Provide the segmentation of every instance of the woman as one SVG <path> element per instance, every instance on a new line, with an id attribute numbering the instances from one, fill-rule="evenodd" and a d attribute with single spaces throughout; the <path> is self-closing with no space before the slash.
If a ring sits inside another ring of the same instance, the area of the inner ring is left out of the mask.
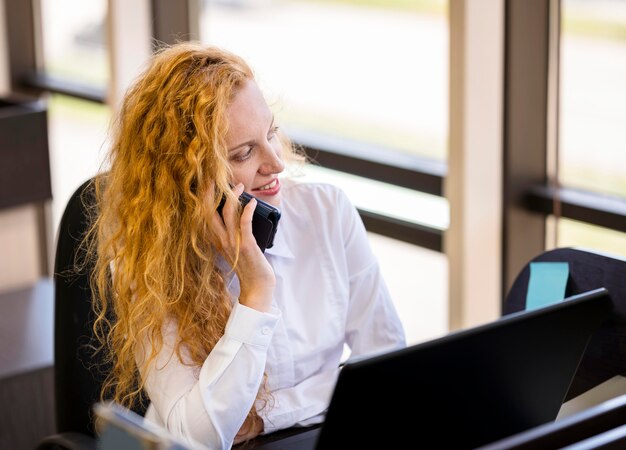
<path id="1" fill-rule="evenodd" d="M 321 422 L 337 377 L 345 343 L 355 356 L 405 346 L 404 334 L 358 214 L 341 190 L 326 184 L 298 183 L 282 175 L 286 165 L 303 161 L 281 133 L 248 65 L 239 57 L 216 48 L 184 42 L 161 50 L 127 93 L 113 131 L 109 168 L 97 179 L 97 214 L 91 234 L 95 239 L 96 331 L 114 367 L 102 393 L 127 406 L 135 403 L 145 392 L 150 402 L 145 417 L 167 428 L 171 433 L 216 449 L 227 448 L 263 433 Z M 256 203 L 255 199 L 242 209 L 237 198 L 244 191 L 279 208 L 282 214 L 273 247 L 261 252 L 252 233 L 251 220 Z M 221 214 L 216 211 L 223 196 L 226 200 Z"/>

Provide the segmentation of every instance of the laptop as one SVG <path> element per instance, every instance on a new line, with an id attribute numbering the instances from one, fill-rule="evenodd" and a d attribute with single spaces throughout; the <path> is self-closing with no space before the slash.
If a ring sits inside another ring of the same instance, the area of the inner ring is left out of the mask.
<path id="1" fill-rule="evenodd" d="M 607 289 L 601 288 L 570 297 L 560 302 L 533 310 L 513 313 L 483 325 L 447 334 L 443 337 L 387 353 L 347 362 L 341 370 L 323 426 L 253 447 L 264 450 L 297 450 L 344 448 L 402 448 L 409 447 L 471 449 L 551 421 L 555 420 L 592 334 L 603 322 L 611 308 L 611 302 Z"/>

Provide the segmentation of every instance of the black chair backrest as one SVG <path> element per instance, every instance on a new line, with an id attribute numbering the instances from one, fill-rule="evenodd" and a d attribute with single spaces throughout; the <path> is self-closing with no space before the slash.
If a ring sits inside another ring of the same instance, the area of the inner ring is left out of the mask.
<path id="1" fill-rule="evenodd" d="M 88 205 L 93 204 L 94 196 L 94 188 L 93 179 L 88 179 L 71 196 L 65 209 L 59 226 L 55 259 L 54 277 L 55 291 L 55 342 L 54 346 L 55 366 L 55 388 L 57 433 L 72 432 L 95 435 L 92 406 L 99 400 L 102 385 L 110 368 L 103 364 L 101 353 L 94 354 L 95 339 L 92 328 L 94 317 L 90 284 L 92 265 L 88 264 L 77 272 L 76 267 L 83 264 L 84 250 L 81 244 L 89 226 Z M 134 411 L 143 415 L 146 411 L 137 406 Z"/>
<path id="2" fill-rule="evenodd" d="M 92 294 L 90 288 L 91 266 L 86 266 L 82 271 L 75 271 L 77 263 L 81 264 L 83 255 L 79 253 L 82 240 L 90 223 L 84 203 L 93 199 L 93 186 L 91 179 L 81 185 L 71 196 L 65 209 L 59 226 L 55 259 L 54 277 L 55 287 L 55 343 L 54 347 L 55 361 L 55 387 L 57 432 L 75 432 L 94 435 L 91 408 L 94 403 L 99 400 L 100 390 L 105 377 L 99 360 L 95 359 L 92 348 L 93 330 Z"/>
<path id="3" fill-rule="evenodd" d="M 565 293 L 566 297 L 604 286 L 609 292 L 613 305 L 612 312 L 600 329 L 595 332 L 591 339 L 565 400 L 575 397 L 616 375 L 626 376 L 626 260 L 618 256 L 604 254 L 581 248 L 558 248 L 541 254 L 528 263 L 518 275 L 506 297 L 503 314 L 507 314 L 525 309 L 527 291 L 530 275 L 530 262 L 567 262 L 569 266 L 569 275 Z"/>

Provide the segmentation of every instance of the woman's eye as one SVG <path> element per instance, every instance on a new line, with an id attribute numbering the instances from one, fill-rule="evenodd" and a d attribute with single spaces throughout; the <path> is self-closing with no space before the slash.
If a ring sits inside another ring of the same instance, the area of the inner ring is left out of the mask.
<path id="1" fill-rule="evenodd" d="M 268 139 L 273 139 L 276 135 L 278 131 L 279 127 L 277 126 L 275 126 L 271 128 L 269 133 L 268 134 Z"/>
<path id="2" fill-rule="evenodd" d="M 253 150 L 253 146 L 249 146 L 251 147 L 247 147 L 244 151 L 238 153 L 231 158 L 233 160 L 239 162 L 244 161 L 250 158 Z"/>

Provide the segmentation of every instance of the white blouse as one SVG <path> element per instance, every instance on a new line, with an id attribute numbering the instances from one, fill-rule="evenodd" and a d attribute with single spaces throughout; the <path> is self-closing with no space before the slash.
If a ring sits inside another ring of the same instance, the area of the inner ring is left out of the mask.
<path id="1" fill-rule="evenodd" d="M 322 421 L 336 381 L 345 343 L 353 356 L 405 347 L 404 331 L 367 239 L 366 232 L 358 213 L 341 190 L 329 184 L 301 183 L 285 180 L 282 187 L 281 216 L 274 245 L 264 253 L 275 271 L 276 283 L 272 308 L 267 314 L 238 304 L 239 282 L 235 275 L 228 286 L 234 300 L 234 306 L 223 336 L 200 368 L 183 364 L 173 351 L 176 340 L 176 324 L 170 321 L 164 329 L 164 347 L 148 371 L 142 374 L 151 403 L 146 414 L 147 419 L 165 427 L 176 436 L 215 449 L 231 448 L 234 438 L 255 400 L 265 371 L 271 396 L 266 407 L 260 411 L 266 433 L 293 426 L 305 426 Z"/>

